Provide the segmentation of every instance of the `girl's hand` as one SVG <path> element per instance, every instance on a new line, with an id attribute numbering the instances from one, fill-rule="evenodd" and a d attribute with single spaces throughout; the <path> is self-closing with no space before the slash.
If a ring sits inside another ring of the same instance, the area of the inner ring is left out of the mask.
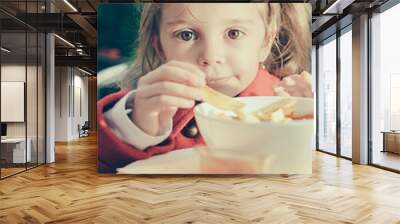
<path id="1" fill-rule="evenodd" d="M 188 63 L 176 61 L 171 61 L 162 65 L 156 69 L 146 74 L 139 79 L 134 101 L 132 117 L 133 122 L 146 133 L 155 136 L 159 133 L 161 127 L 164 127 L 175 114 L 178 108 L 192 108 L 195 104 L 195 100 L 201 100 L 202 96 L 201 87 L 205 86 L 205 74 L 194 65 Z"/>
<path id="2" fill-rule="evenodd" d="M 311 76 L 308 72 L 304 71 L 299 75 L 300 74 L 291 75 L 286 77 L 280 82 L 273 87 L 273 89 L 276 95 L 281 96 L 288 96 L 309 97 L 313 97 L 312 87 L 311 80 Z"/>

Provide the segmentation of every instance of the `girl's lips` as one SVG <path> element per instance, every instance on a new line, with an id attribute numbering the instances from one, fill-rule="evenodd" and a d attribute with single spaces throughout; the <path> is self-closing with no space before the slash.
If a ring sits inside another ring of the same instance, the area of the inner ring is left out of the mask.
<path id="1" fill-rule="evenodd" d="M 209 84 L 213 84 L 226 81 L 232 78 L 234 76 L 225 76 L 227 77 L 223 77 L 207 80 L 208 85 Z"/>

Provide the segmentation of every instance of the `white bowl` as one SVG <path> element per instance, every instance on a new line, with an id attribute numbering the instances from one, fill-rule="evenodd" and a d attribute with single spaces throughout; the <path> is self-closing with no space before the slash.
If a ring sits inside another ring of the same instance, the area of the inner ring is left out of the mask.
<path id="1" fill-rule="evenodd" d="M 283 123 L 261 122 L 263 123 L 252 123 L 235 120 L 231 120 L 220 118 L 214 114 L 222 111 L 206 103 L 203 103 L 196 106 L 194 111 L 197 124 L 211 154 L 217 157 L 264 161 L 263 170 L 267 173 L 283 173 L 290 174 L 311 173 L 312 169 L 312 153 L 313 119 L 288 121 Z M 240 97 L 236 98 L 246 104 L 246 111 L 252 111 L 265 106 L 274 102 L 288 97 L 266 96 L 258 96 L 254 97 Z M 297 100 L 295 114 L 308 114 L 313 113 L 314 105 L 312 98 L 290 97 Z"/>

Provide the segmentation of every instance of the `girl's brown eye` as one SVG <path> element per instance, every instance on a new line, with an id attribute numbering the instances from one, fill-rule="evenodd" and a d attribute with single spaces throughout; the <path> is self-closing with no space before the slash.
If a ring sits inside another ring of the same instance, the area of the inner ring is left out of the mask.
<path id="1" fill-rule="evenodd" d="M 183 31 L 179 33 L 178 34 L 178 38 L 179 38 L 185 41 L 189 41 L 196 38 L 195 34 L 191 31 Z"/>
<path id="2" fill-rule="evenodd" d="M 231 39 L 236 39 L 240 37 L 241 33 L 242 32 L 236 29 L 231 29 L 233 30 L 229 30 L 228 33 L 228 37 Z"/>

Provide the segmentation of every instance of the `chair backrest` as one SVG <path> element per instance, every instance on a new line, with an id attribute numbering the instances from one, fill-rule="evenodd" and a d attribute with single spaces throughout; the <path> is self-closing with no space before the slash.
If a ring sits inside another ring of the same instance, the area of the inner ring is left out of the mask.
<path id="1" fill-rule="evenodd" d="M 90 128 L 89 121 L 85 121 L 84 126 L 83 124 L 82 129 L 89 129 Z"/>

